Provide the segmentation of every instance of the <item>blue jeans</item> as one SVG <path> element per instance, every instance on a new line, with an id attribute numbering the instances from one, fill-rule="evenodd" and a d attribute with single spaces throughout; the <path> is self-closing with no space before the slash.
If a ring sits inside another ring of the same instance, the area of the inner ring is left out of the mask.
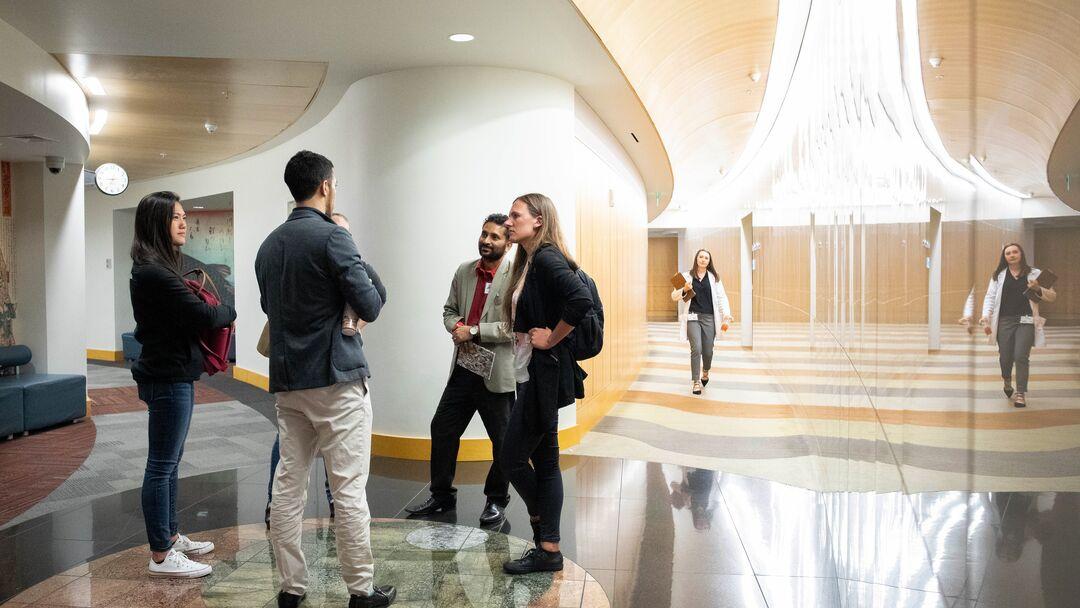
<path id="1" fill-rule="evenodd" d="M 278 435 L 272 448 L 270 464 L 270 472 L 268 486 L 268 496 L 267 500 L 268 508 L 273 496 L 273 484 L 275 475 L 280 459 L 280 435 Z M 334 502 L 329 483 L 329 476 L 325 474 L 325 463 L 324 466 L 325 490 L 328 504 L 332 506 Z"/>
<path id="2" fill-rule="evenodd" d="M 145 526 L 151 550 L 161 552 L 169 550 L 173 544 L 172 537 L 178 533 L 178 524 L 176 514 L 178 471 L 190 425 L 194 403 L 194 390 L 192 382 L 171 383 L 149 383 L 139 382 L 138 387 L 139 398 L 147 404 L 149 414 L 148 431 L 149 445 L 141 497 Z"/>

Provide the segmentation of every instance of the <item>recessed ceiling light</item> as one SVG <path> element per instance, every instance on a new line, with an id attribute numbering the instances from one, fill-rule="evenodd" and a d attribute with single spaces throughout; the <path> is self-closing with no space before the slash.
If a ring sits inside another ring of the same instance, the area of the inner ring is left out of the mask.
<path id="1" fill-rule="evenodd" d="M 106 92 L 102 84 L 98 78 L 94 77 L 86 77 L 81 79 L 81 81 L 88 91 L 95 96 L 105 96 Z"/>
<path id="2" fill-rule="evenodd" d="M 756 82 L 760 81 L 761 75 L 760 71 L 756 70 L 755 70 L 748 75 L 751 81 L 756 83 Z"/>
<path id="3" fill-rule="evenodd" d="M 449 36 L 449 40 L 456 42 L 469 42 L 474 40 L 476 38 L 472 35 L 467 33 L 457 33 Z"/>
<path id="4" fill-rule="evenodd" d="M 939 68 L 943 60 L 940 56 L 932 56 L 927 60 L 932 68 Z"/>
<path id="5" fill-rule="evenodd" d="M 89 133 L 92 135 L 97 135 L 101 133 L 106 123 L 108 115 L 108 111 L 104 109 L 96 109 L 94 115 L 93 120 L 89 128 Z"/>

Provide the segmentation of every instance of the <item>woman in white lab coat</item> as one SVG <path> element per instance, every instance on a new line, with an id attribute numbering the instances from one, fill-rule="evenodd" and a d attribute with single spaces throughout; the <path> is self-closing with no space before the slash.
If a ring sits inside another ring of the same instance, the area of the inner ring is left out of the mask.
<path id="1" fill-rule="evenodd" d="M 680 338 L 689 340 L 691 349 L 692 394 L 701 395 L 704 386 L 708 385 L 713 353 L 713 345 L 717 334 L 716 320 L 721 319 L 721 329 L 725 331 L 732 318 L 726 293 L 713 264 L 711 253 L 702 248 L 695 255 L 691 271 L 681 273 L 687 282 L 683 288 L 673 290 L 671 297 L 678 302 L 678 317 L 680 325 Z M 688 301 L 684 301 L 684 296 L 692 288 L 696 295 Z"/>
<path id="2" fill-rule="evenodd" d="M 1001 373 L 1004 383 L 1003 391 L 1007 397 L 1012 397 L 1015 407 L 1025 407 L 1029 370 L 1029 355 L 1033 346 L 1045 346 L 1045 320 L 1039 313 L 1039 301 L 1051 302 L 1056 299 L 1056 292 L 1051 288 L 1039 286 L 1038 279 L 1042 271 L 1028 266 L 1022 246 L 1011 242 L 1003 248 L 998 267 L 991 276 L 984 301 L 980 322 L 991 343 L 998 345 Z M 1014 365 L 1016 369 L 1016 385 L 1015 396 L 1012 382 L 1012 373 Z M 1031 300 L 1025 293 L 1028 289 L 1040 301 Z"/>

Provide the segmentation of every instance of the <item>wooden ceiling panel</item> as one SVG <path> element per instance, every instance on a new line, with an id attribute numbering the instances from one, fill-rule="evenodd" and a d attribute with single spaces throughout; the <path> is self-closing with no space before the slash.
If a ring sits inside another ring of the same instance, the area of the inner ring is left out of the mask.
<path id="1" fill-rule="evenodd" d="M 1017 2 L 1009 0 L 982 0 L 972 3 L 949 0 L 919 0 L 920 43 L 924 60 L 936 55 L 944 59 L 940 69 L 923 68 L 924 83 L 932 117 L 951 156 L 965 161 L 970 153 L 986 160 L 982 163 L 995 178 L 1013 188 L 1040 196 L 1052 196 L 1046 170 L 1053 146 L 1080 97 L 1080 3 L 1075 0 L 1041 0 L 1037 2 Z"/>
<path id="2" fill-rule="evenodd" d="M 777 1 L 745 2 L 734 0 L 572 0 L 619 65 L 638 94 L 654 122 L 668 152 L 675 177 L 675 196 L 685 202 L 694 198 L 720 178 L 719 169 L 733 165 L 744 148 L 759 111 L 767 78 L 776 26 Z M 762 76 L 755 84 L 748 76 L 755 70 Z"/>
<path id="3" fill-rule="evenodd" d="M 91 136 L 91 152 L 88 166 L 92 168 L 104 162 L 115 162 L 126 168 L 132 180 L 163 176 L 219 162 L 258 147 L 283 131 L 303 114 L 321 85 L 326 72 L 326 63 L 289 61 L 68 54 L 56 54 L 56 58 L 77 78 L 96 76 L 105 88 L 106 96 L 87 95 L 92 111 L 102 107 L 110 113 L 102 133 Z M 218 125 L 213 136 L 203 126 L 208 121 Z"/>

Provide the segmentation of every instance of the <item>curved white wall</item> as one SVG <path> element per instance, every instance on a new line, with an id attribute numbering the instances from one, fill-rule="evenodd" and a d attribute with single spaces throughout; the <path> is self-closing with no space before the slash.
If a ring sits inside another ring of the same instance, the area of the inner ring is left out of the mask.
<path id="1" fill-rule="evenodd" d="M 133 184 L 122 197 L 110 198 L 88 189 L 86 199 L 87 233 L 99 236 L 113 234 L 113 210 L 133 207 L 145 193 L 172 189 L 186 199 L 233 191 L 239 367 L 266 375 L 268 362 L 255 352 L 255 342 L 265 318 L 260 308 L 253 268 L 255 254 L 263 238 L 286 217 L 286 204 L 291 198 L 281 178 L 286 161 L 299 149 L 312 149 L 334 161 L 339 182 L 338 210 L 349 216 L 362 255 L 373 263 L 389 288 L 389 302 L 378 322 L 365 331 L 365 350 L 372 368 L 376 434 L 428 437 L 429 422 L 449 372 L 451 344 L 441 324 L 441 311 L 455 266 L 477 255 L 476 242 L 482 218 L 494 211 L 506 212 L 514 196 L 531 191 L 545 192 L 557 202 L 568 238 L 574 240 L 575 206 L 572 161 L 575 143 L 574 90 L 569 83 L 539 74 L 502 68 L 418 68 L 374 76 L 355 82 L 332 112 L 312 129 L 263 154 L 203 170 Z M 112 238 L 87 238 L 88 284 L 128 282 L 122 263 L 106 270 L 105 259 L 126 255 L 113 249 Z M 104 315 L 91 321 L 88 349 L 118 350 L 118 335 L 126 330 Z M 114 297 L 111 289 L 88 293 L 90 310 L 111 308 L 98 300 Z M 466 437 L 484 437 L 481 427 L 473 426 Z"/>

